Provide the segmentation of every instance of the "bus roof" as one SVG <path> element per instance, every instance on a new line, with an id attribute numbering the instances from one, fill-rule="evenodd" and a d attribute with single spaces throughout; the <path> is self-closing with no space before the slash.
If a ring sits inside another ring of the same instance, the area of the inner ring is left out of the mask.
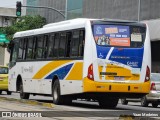
<path id="1" fill-rule="evenodd" d="M 88 21 L 101 21 L 106 22 L 104 21 L 111 22 L 119 22 L 121 23 L 122 21 L 125 22 L 132 22 L 133 24 L 133 21 L 117 20 L 113 19 L 97 19 L 81 18 L 75 18 L 77 19 L 68 20 L 55 23 L 52 23 L 45 25 L 41 28 L 31 30 L 23 31 L 15 33 L 13 38 L 15 38 L 27 36 L 31 36 L 39 34 L 43 34 L 53 32 L 66 30 L 70 29 L 74 29 L 81 28 L 85 27 L 85 23 Z M 134 24 L 135 23 L 137 22 L 134 22 Z"/>
<path id="2" fill-rule="evenodd" d="M 15 33 L 13 38 L 21 37 L 26 36 L 31 36 L 33 35 L 46 33 L 58 31 L 68 30 L 69 29 L 73 29 L 85 27 L 86 20 L 87 21 L 92 20 L 94 19 L 79 18 L 76 19 L 68 20 L 55 23 L 48 24 L 43 26 L 43 28 L 36 29 L 24 31 L 19 32 Z"/>
<path id="3" fill-rule="evenodd" d="M 73 19 L 59 22 L 55 23 L 51 23 L 43 26 L 43 28 L 49 27 L 58 26 L 70 24 L 76 23 L 80 24 L 78 23 L 85 22 L 87 20 L 96 20 L 98 19 L 94 19 L 80 18 L 75 18 L 77 19 Z"/>

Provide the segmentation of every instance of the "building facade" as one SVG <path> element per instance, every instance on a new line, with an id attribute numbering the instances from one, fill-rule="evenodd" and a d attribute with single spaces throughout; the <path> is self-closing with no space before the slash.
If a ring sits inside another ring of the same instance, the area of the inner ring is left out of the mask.
<path id="1" fill-rule="evenodd" d="M 2 65 L 7 66 L 9 62 L 10 55 L 8 51 L 7 52 L 7 48 L 0 47 L 0 65 Z"/>
<path id="2" fill-rule="evenodd" d="M 157 8 L 160 8 L 160 1 L 158 0 L 83 0 L 83 17 L 98 18 L 103 18 L 118 19 L 133 20 L 138 21 L 138 16 L 140 21 L 145 20 L 156 19 L 160 17 L 160 9 Z"/>
<path id="3" fill-rule="evenodd" d="M 16 14 L 16 9 L 14 8 L 6 8 L 0 7 L 0 27 L 4 27 L 12 25 L 14 19 L 15 20 L 16 19 L 16 15 L 15 12 Z"/>
<path id="4" fill-rule="evenodd" d="M 51 23 L 60 21 L 64 20 L 64 17 L 55 11 L 50 9 L 44 8 L 30 8 L 28 7 L 23 9 L 27 9 L 23 11 L 27 12 L 26 13 L 26 15 L 41 15 L 41 16 L 46 18 L 47 22 L 47 23 Z M 64 15 L 65 13 L 64 14 L 65 10 L 65 4 L 66 6 L 65 1 L 67 0 L 24 0 L 24 2 L 22 2 L 28 6 L 42 6 L 51 7 L 61 11 Z"/>
<path id="5" fill-rule="evenodd" d="M 134 20 L 136 21 L 140 20 L 145 20 L 156 19 L 160 17 L 160 7 L 160 1 L 158 0 L 44 0 L 24 0 L 26 4 L 26 5 L 41 6 L 45 6 L 52 7 L 58 10 L 59 10 L 66 15 L 66 19 L 70 19 L 79 17 L 88 18 L 102 18 L 130 20 Z M 50 23 L 64 20 L 64 18 L 58 13 L 52 10 L 50 10 L 42 8 L 26 8 L 26 14 L 28 15 L 32 15 L 39 14 L 47 19 L 48 23 Z"/>

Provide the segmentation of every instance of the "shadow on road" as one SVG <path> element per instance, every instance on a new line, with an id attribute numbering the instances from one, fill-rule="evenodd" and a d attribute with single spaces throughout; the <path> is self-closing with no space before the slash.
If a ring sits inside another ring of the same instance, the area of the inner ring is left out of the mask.
<path id="1" fill-rule="evenodd" d="M 98 102 L 96 102 L 82 101 L 75 100 L 71 103 L 73 104 L 67 105 L 63 105 L 66 106 L 77 107 L 82 108 L 93 109 L 97 109 L 102 110 L 105 108 L 101 108 L 98 104 Z M 36 101 L 40 102 L 49 103 L 53 103 L 53 101 L 51 100 L 36 100 Z M 123 109 L 121 109 L 123 108 L 116 107 L 116 108 L 112 110 L 123 110 L 125 110 Z M 31 100 L 35 100 L 36 99 L 29 99 Z M 127 110 L 128 110 L 130 109 L 124 109 Z M 113 109 L 109 109 L 111 110 Z"/>

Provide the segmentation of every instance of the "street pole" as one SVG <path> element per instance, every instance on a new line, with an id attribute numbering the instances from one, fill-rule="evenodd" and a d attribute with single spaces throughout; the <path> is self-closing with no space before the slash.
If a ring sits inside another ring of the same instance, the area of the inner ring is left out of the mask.
<path id="1" fill-rule="evenodd" d="M 41 6 L 21 6 L 24 7 L 37 8 L 45 8 L 53 10 L 57 12 L 62 16 L 63 16 L 64 19 L 66 19 L 66 17 L 61 11 L 51 7 Z"/>
<path id="2" fill-rule="evenodd" d="M 67 12 L 68 6 L 68 0 L 66 0 L 65 13 L 65 20 L 67 20 L 67 14 L 68 10 Z"/>
<path id="3" fill-rule="evenodd" d="M 138 21 L 140 21 L 140 14 L 141 4 L 141 0 L 138 0 Z"/>

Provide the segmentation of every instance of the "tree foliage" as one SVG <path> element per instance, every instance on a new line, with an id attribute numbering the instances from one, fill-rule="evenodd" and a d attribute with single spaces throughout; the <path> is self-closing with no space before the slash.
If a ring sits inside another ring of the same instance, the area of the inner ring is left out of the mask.
<path id="1" fill-rule="evenodd" d="M 23 16 L 18 18 L 17 21 L 16 20 L 12 26 L 8 26 L 6 27 L 0 28 L 0 33 L 6 34 L 8 40 L 12 40 L 13 38 L 13 36 L 16 32 L 28 30 L 39 28 L 40 28 L 44 25 L 46 24 L 46 19 L 40 16 L 41 15 L 38 15 L 34 16 Z"/>

